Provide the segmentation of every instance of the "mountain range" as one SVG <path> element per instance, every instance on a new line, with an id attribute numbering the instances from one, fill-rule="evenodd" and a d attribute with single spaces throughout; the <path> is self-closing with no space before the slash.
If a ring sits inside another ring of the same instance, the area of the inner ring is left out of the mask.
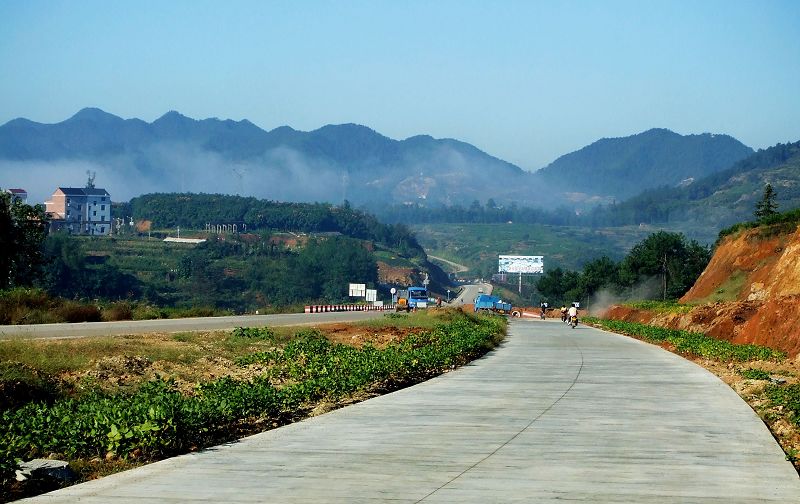
<path id="1" fill-rule="evenodd" d="M 594 215 L 595 219 L 605 219 L 614 225 L 641 224 L 678 229 L 690 236 L 709 243 L 714 241 L 720 229 L 742 221 L 753 220 L 756 203 L 763 197 L 766 184 L 770 184 L 774 190 L 779 212 L 800 208 L 800 141 L 792 143 L 780 144 L 759 151 L 725 169 L 681 186 L 656 190 L 648 190 L 618 205 L 608 207 Z"/>
<path id="2" fill-rule="evenodd" d="M 172 111 L 150 123 L 137 119 L 124 119 L 95 108 L 86 108 L 61 123 L 44 124 L 20 118 L 0 126 L 0 187 L 25 187 L 33 197 L 47 198 L 57 186 L 82 186 L 88 172 L 96 172 L 98 186 L 108 189 L 114 199 L 123 201 L 140 194 L 159 192 L 197 192 L 239 194 L 284 201 L 350 201 L 357 204 L 374 205 L 411 202 L 428 205 L 468 204 L 474 200 L 538 206 L 587 206 L 627 198 L 649 188 L 681 184 L 723 170 L 753 151 L 728 135 L 682 135 L 658 128 L 625 138 L 605 139 L 561 157 L 540 171 L 531 173 L 460 141 L 420 135 L 401 140 L 393 140 L 365 126 L 353 124 L 329 125 L 307 133 L 283 126 L 267 132 L 246 120 L 192 119 Z"/>

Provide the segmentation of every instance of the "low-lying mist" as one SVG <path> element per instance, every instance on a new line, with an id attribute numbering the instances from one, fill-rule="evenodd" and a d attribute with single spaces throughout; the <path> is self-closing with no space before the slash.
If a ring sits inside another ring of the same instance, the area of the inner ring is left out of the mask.
<path id="1" fill-rule="evenodd" d="M 101 162 L 84 160 L 18 161 L 0 160 L 0 188 L 21 187 L 29 193 L 29 203 L 42 203 L 49 199 L 57 187 L 85 187 L 88 172 L 96 173 L 95 186 L 109 191 L 113 201 L 126 201 L 138 195 L 150 193 L 181 192 L 234 194 L 281 201 L 341 201 L 343 196 L 343 174 L 325 163 L 310 159 L 290 149 L 278 148 L 270 151 L 261 158 L 233 162 L 213 152 L 180 144 L 175 145 L 159 144 L 144 152 L 133 155 L 122 155 L 105 158 Z"/>
<path id="2" fill-rule="evenodd" d="M 92 160 L 76 159 L 15 161 L 0 159 L 0 188 L 21 187 L 29 192 L 29 203 L 42 203 L 49 199 L 57 187 L 85 187 L 88 172 L 96 173 L 95 186 L 109 191 L 113 201 L 127 201 L 140 194 L 177 192 L 234 194 L 278 201 L 341 203 L 346 199 L 355 204 L 382 202 L 386 204 L 418 203 L 433 205 L 468 205 L 475 200 L 483 202 L 491 198 L 499 203 L 515 201 L 522 205 L 547 207 L 565 203 L 557 189 L 546 185 L 530 173 L 500 172 L 497 167 L 469 157 L 445 144 L 421 153 L 407 154 L 388 165 L 372 158 L 349 163 L 336 162 L 322 156 L 316 157 L 285 146 L 273 148 L 260 155 L 243 159 L 233 159 L 198 145 L 185 142 L 158 142 L 133 151 Z"/>

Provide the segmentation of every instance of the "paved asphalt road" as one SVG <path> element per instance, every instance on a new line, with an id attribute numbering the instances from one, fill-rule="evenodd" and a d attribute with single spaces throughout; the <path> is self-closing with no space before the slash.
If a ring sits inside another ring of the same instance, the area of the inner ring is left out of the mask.
<path id="1" fill-rule="evenodd" d="M 0 339 L 29 338 L 49 338 L 136 334 L 155 332 L 178 332 L 212 330 L 230 330 L 236 327 L 253 327 L 306 325 L 363 320 L 381 316 L 386 312 L 376 311 L 366 312 L 339 312 L 308 314 L 301 313 L 295 314 L 255 315 L 152 320 L 63 324 L 12 325 L 0 326 Z"/>
<path id="2" fill-rule="evenodd" d="M 134 503 L 156 502 L 295 503 L 341 502 L 474 503 L 508 502 L 741 503 L 800 503 L 800 479 L 762 422 L 730 388 L 701 368 L 656 346 L 582 326 L 573 330 L 556 321 L 513 320 L 507 341 L 497 350 L 470 365 L 428 382 L 205 452 L 190 454 L 38 497 L 31 502 Z"/>

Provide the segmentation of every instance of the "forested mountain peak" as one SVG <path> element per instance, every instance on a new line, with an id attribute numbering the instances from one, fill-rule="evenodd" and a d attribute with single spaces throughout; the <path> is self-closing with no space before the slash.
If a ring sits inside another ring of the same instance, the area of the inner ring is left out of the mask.
<path id="1" fill-rule="evenodd" d="M 95 107 L 87 107 L 82 109 L 68 119 L 67 122 L 81 121 L 100 122 L 113 122 L 122 121 L 122 119 L 114 115 Z"/>
<path id="2" fill-rule="evenodd" d="M 754 151 L 729 135 L 704 133 L 695 135 L 681 135 L 665 128 L 655 128 L 628 137 L 604 138 L 574 152 L 564 155 L 538 172 L 539 176 L 549 181 L 567 180 L 574 191 L 609 197 L 619 200 L 635 195 L 648 188 L 663 186 L 674 186 L 689 178 L 699 178 L 727 168 L 737 161 L 751 155 Z"/>

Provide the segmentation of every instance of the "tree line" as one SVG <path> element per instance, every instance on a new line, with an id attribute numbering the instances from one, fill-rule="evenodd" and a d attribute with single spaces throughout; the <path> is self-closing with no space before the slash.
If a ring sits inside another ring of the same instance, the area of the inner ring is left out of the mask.
<path id="1" fill-rule="evenodd" d="M 126 205 L 117 208 L 118 215 L 129 215 L 136 220 L 150 220 L 155 228 L 166 229 L 179 227 L 201 230 L 208 224 L 236 223 L 245 225 L 248 231 L 263 230 L 285 230 L 310 233 L 335 232 L 358 239 L 369 240 L 396 250 L 407 256 L 423 258 L 425 254 L 411 231 L 403 224 L 384 224 L 374 216 L 362 210 L 355 209 L 347 202 L 338 207 L 327 203 L 286 203 L 247 197 L 212 194 L 159 193 L 135 197 Z"/>
<path id="2" fill-rule="evenodd" d="M 602 291 L 615 298 L 660 299 L 675 299 L 686 293 L 693 286 L 711 258 L 711 250 L 695 241 L 688 241 L 683 234 L 661 231 L 651 235 L 634 246 L 623 260 L 616 262 L 605 256 L 588 262 L 580 272 L 556 268 L 547 270 L 535 284 L 541 300 L 547 301 L 552 305 L 568 304 L 576 301 L 585 304 Z"/>
<path id="3" fill-rule="evenodd" d="M 376 288 L 378 280 L 377 262 L 364 241 L 344 236 L 311 238 L 303 247 L 292 250 L 284 248 L 253 247 L 239 240 L 209 241 L 184 253 L 180 259 L 175 277 L 169 284 L 160 302 L 170 304 L 185 302 L 188 292 L 192 303 L 241 311 L 303 303 L 342 303 L 348 301 L 348 282 L 357 281 Z"/>

